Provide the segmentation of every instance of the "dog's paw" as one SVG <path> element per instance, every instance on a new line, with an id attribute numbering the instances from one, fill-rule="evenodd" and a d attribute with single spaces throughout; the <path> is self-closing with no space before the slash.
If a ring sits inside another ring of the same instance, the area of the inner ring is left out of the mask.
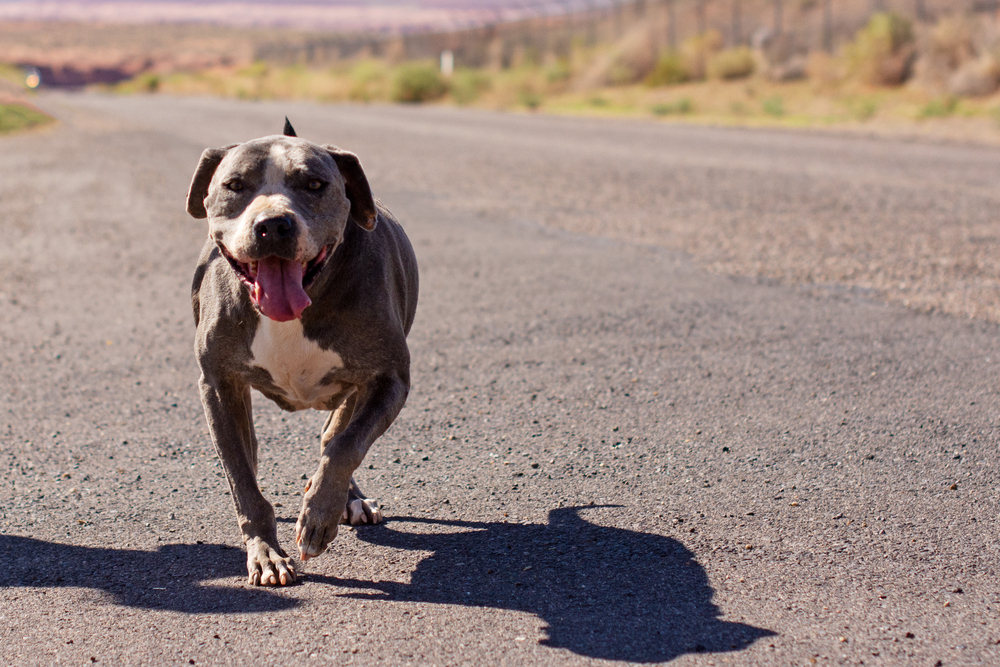
<path id="1" fill-rule="evenodd" d="M 322 493 L 314 484 L 310 484 L 303 499 L 303 506 L 296 525 L 296 543 L 303 561 L 320 555 L 337 535 L 340 521 L 347 499 L 347 491 L 345 487 L 342 493 Z"/>
<path id="2" fill-rule="evenodd" d="M 377 524 L 383 522 L 383 516 L 377 502 L 373 499 L 353 499 L 349 501 L 341 519 L 341 523 L 353 525 L 372 524 Z"/>
<path id="3" fill-rule="evenodd" d="M 296 580 L 296 576 L 292 560 L 279 548 L 273 547 L 260 538 L 254 538 L 247 542 L 247 553 L 248 583 L 252 585 L 263 585 L 267 586 L 282 585 L 290 585 Z"/>

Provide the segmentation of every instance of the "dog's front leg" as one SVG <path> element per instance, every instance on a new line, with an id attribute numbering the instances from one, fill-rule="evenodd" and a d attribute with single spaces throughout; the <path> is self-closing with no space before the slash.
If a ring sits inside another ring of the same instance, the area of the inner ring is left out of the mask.
<path id="1" fill-rule="evenodd" d="M 248 386 L 237 386 L 231 382 L 207 380 L 203 374 L 199 384 L 201 395 L 212 438 L 228 478 L 243 539 L 247 552 L 248 582 L 253 585 L 286 585 L 296 581 L 292 562 L 278 544 L 275 518 L 273 508 L 260 491 L 256 481 L 257 447 L 253 426 L 250 390 Z"/>
<path id="2" fill-rule="evenodd" d="M 387 429 L 404 405 L 408 392 L 408 383 L 396 375 L 378 377 L 359 397 L 354 416 L 349 425 L 331 440 L 324 450 L 317 470 L 309 481 L 303 500 L 303 507 L 296 526 L 296 541 L 303 561 L 321 554 L 335 537 L 347 506 L 352 474 L 360 465 L 372 443 Z"/>

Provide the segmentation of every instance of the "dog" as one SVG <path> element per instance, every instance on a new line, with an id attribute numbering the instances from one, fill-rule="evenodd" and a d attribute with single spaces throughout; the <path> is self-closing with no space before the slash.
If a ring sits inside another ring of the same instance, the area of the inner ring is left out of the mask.
<path id="1" fill-rule="evenodd" d="M 330 411 L 320 434 L 320 464 L 307 483 L 294 535 L 302 562 L 321 554 L 337 534 L 339 523 L 379 523 L 383 518 L 377 503 L 364 495 L 352 476 L 377 438 L 391 425 L 407 399 L 410 381 L 407 336 L 414 320 L 418 291 L 418 268 L 412 247 L 400 224 L 372 193 L 358 156 L 332 145 L 320 145 L 298 138 L 286 117 L 284 133 L 202 152 L 187 195 L 187 213 L 208 222 L 208 239 L 199 258 L 191 290 L 196 331 L 195 350 L 201 372 L 199 389 L 211 435 L 228 479 L 247 556 L 248 580 L 251 585 L 288 585 L 296 580 L 295 564 L 278 543 L 274 510 L 257 485 L 258 445 L 253 424 L 250 388 L 254 388 L 286 410 L 316 409 Z"/>

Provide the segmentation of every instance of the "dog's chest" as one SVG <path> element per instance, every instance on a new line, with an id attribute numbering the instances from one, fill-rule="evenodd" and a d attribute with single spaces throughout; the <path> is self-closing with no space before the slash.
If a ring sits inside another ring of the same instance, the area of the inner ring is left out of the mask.
<path id="1" fill-rule="evenodd" d="M 264 369 L 269 373 L 275 386 L 284 396 L 290 405 L 296 409 L 314 408 L 319 409 L 327 408 L 327 400 L 342 388 L 335 382 L 324 383 L 324 379 L 332 371 L 343 368 L 343 360 L 337 352 L 322 349 L 318 344 L 304 336 L 301 320 L 293 320 L 286 322 L 277 322 L 266 317 L 261 317 L 251 348 L 251 365 Z"/>

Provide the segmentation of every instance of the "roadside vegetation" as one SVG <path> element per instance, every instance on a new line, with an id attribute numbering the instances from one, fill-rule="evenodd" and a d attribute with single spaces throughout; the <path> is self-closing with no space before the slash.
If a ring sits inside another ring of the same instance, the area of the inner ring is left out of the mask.
<path id="1" fill-rule="evenodd" d="M 16 102 L 0 104 L 0 134 L 5 134 L 27 129 L 53 122 L 54 118 L 30 106 Z"/>
<path id="2" fill-rule="evenodd" d="M 389 59 L 362 58 L 326 67 L 278 66 L 259 61 L 247 66 L 216 67 L 198 71 L 143 75 L 114 87 L 117 92 L 216 95 L 246 99 L 306 99 L 322 101 L 440 103 L 503 109 L 542 110 L 559 113 L 648 116 L 664 119 L 693 119 L 712 123 L 798 126 L 927 124 L 954 118 L 974 120 L 1000 133 L 1000 36 L 1000 30 L 962 15 L 950 16 L 918 30 L 908 19 L 892 13 L 876 13 L 851 41 L 832 54 L 800 51 L 781 35 L 759 35 L 752 46 L 726 47 L 722 34 L 712 30 L 685 39 L 674 49 L 657 49 L 650 27 L 638 25 L 614 44 L 574 44 L 566 57 L 545 59 L 527 50 L 505 68 L 457 69 L 445 76 L 435 60 L 394 62 Z"/>

